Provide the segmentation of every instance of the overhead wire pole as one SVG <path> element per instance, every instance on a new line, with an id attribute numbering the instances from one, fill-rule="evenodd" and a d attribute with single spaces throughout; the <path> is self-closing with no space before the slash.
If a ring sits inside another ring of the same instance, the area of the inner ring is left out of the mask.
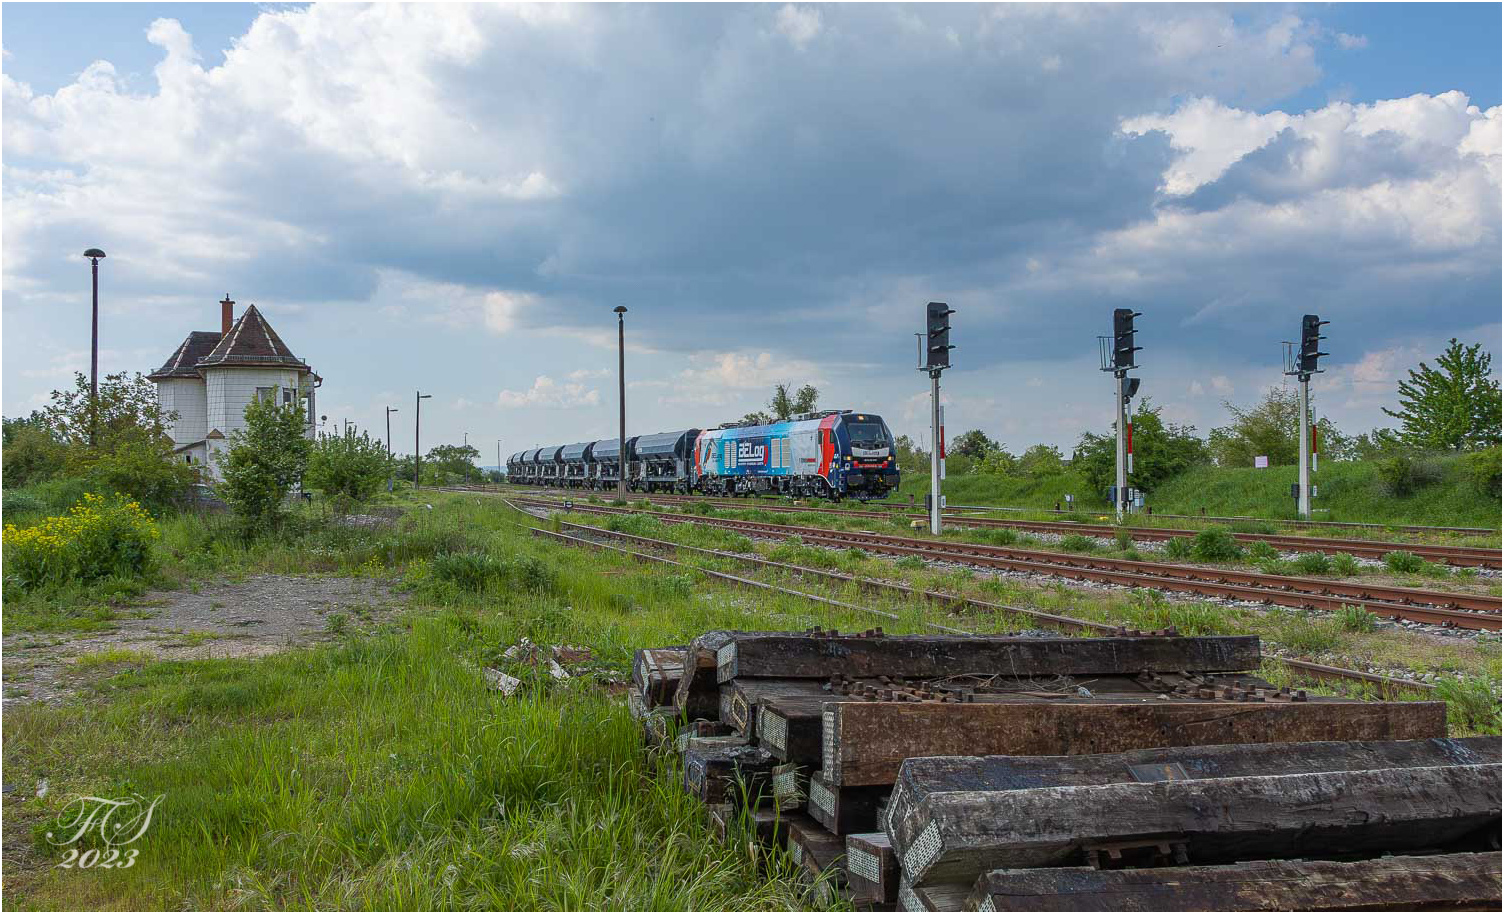
<path id="1" fill-rule="evenodd" d="M 625 431 L 625 343 L 624 316 L 627 311 L 626 306 L 618 305 L 613 310 L 619 320 L 619 419 L 618 490 L 619 498 L 625 500 L 627 491 L 627 445 Z"/>
<path id="2" fill-rule="evenodd" d="M 392 460 L 391 435 L 391 413 L 398 412 L 397 408 L 387 407 L 385 409 L 386 417 L 386 434 L 387 458 L 389 473 L 388 491 L 391 492 L 395 489 L 395 466 Z"/>
<path id="3" fill-rule="evenodd" d="M 420 485 L 420 472 L 421 458 L 420 435 L 421 400 L 430 398 L 433 396 L 423 394 L 415 389 L 415 450 L 414 487 L 416 492 Z"/>
<path id="4" fill-rule="evenodd" d="M 927 371 L 931 382 L 931 484 L 928 508 L 931 534 L 941 534 L 943 500 L 941 486 L 945 471 L 943 409 L 940 398 L 940 378 L 943 370 L 950 366 L 950 350 L 954 348 L 949 342 L 950 321 L 948 317 L 956 312 L 943 302 L 929 302 L 926 308 L 926 337 L 924 343 L 924 363 L 917 368 Z"/>

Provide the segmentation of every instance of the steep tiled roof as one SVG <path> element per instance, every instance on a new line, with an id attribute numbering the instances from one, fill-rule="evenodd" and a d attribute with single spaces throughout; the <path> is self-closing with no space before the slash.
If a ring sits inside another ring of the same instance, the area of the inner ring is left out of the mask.
<path id="1" fill-rule="evenodd" d="M 220 341 L 221 336 L 219 332 L 194 331 L 190 334 L 161 367 L 147 377 L 153 380 L 157 380 L 174 377 L 200 377 L 195 366 L 206 356 L 211 353 Z"/>
<path id="2" fill-rule="evenodd" d="M 250 305 L 208 355 L 198 361 L 199 368 L 234 365 L 287 365 L 309 370 L 308 366 L 295 356 L 262 316 L 255 305 Z"/>

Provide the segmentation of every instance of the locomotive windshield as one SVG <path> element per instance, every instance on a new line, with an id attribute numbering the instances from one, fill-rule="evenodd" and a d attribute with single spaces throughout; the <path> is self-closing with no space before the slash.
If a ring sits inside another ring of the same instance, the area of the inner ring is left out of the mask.
<path id="1" fill-rule="evenodd" d="M 887 430 L 880 422 L 848 421 L 846 425 L 853 447 L 872 449 L 885 448 L 888 444 Z"/>

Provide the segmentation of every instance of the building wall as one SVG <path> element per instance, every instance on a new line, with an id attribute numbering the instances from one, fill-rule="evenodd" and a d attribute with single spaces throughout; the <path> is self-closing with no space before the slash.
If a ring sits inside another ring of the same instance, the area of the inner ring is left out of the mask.
<path id="1" fill-rule="evenodd" d="M 205 377 L 207 404 L 207 423 L 209 430 L 218 430 L 226 438 L 209 440 L 208 463 L 211 476 L 216 479 L 221 478 L 218 469 L 219 456 L 228 445 L 228 438 L 233 432 L 245 429 L 244 410 L 255 398 L 258 388 L 280 388 L 285 391 L 292 390 L 295 401 L 299 395 L 300 372 L 290 368 L 239 366 L 221 366 L 200 368 Z"/>
<path id="2" fill-rule="evenodd" d="M 171 436 L 175 446 L 201 441 L 208 431 L 206 390 L 204 381 L 197 378 L 168 378 L 157 382 L 159 403 L 164 411 L 176 412 L 177 417 L 171 428 Z"/>

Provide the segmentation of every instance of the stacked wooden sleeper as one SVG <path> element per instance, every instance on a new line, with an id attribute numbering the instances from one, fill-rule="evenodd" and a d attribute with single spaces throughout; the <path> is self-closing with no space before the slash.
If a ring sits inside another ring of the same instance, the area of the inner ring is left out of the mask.
<path id="1" fill-rule="evenodd" d="M 1353 702 L 1278 689 L 1248 673 L 1260 664 L 1256 637 L 1185 638 L 1164 634 L 1091 639 L 1056 638 L 853 635 L 815 630 L 803 633 L 710 632 L 682 648 L 639 651 L 628 701 L 650 745 L 682 751 L 686 789 L 709 805 L 720 831 L 737 818 L 752 825 L 760 840 L 785 847 L 822 892 L 842 891 L 866 907 L 947 910 L 999 907 L 1016 890 L 1032 900 L 1054 893 L 1075 908 L 1129 896 L 1164 909 L 1175 901 L 1151 877 L 1067 878 L 1067 871 L 1162 873 L 1188 867 L 1243 867 L 1249 848 L 1264 856 L 1270 879 L 1301 872 L 1296 855 L 1365 855 L 1405 846 L 1400 837 L 1428 835 L 1460 854 L 1499 816 L 1499 741 L 1426 741 L 1446 734 L 1442 703 Z M 1265 799 L 1274 822 L 1285 798 L 1309 797 L 1319 810 L 1308 830 L 1195 830 L 1194 813 L 1226 796 Z M 1388 830 L 1348 823 L 1344 796 L 1397 805 L 1408 810 Z M 1063 804 L 1086 811 L 1107 805 L 1123 814 L 1112 824 L 1131 840 L 1086 821 L 1049 819 Z M 1459 860 L 1445 855 L 1428 864 L 1430 895 L 1417 890 L 1416 904 L 1426 904 L 1456 877 Z M 1358 899 L 1405 882 L 1391 866 L 1388 881 L 1352 890 Z M 1430 817 L 1450 801 L 1463 803 L 1450 828 Z M 1210 877 L 1230 885 L 1229 899 L 1257 896 L 1235 877 Z M 1407 791 L 1426 793 L 1432 806 L 1406 804 Z M 1312 880 L 1336 879 L 1337 870 L 1312 866 Z M 1456 887 L 1460 897 L 1480 892 L 1476 879 Z M 1325 845 L 1312 837 L 1330 834 L 1347 838 Z M 1205 909 L 1207 897 L 1186 899 Z"/>

